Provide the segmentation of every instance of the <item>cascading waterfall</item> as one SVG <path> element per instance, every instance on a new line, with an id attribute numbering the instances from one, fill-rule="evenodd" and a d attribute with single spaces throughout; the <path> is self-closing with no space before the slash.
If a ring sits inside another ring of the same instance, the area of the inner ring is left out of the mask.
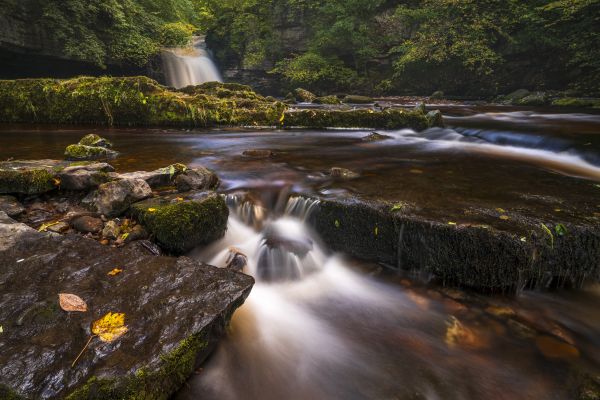
<path id="1" fill-rule="evenodd" d="M 221 82 L 222 78 L 205 45 L 203 37 L 194 37 L 192 47 L 180 48 L 164 49 L 162 53 L 163 66 L 167 84 L 176 88 L 182 88 L 191 85 L 197 85 L 207 82 L 216 81 Z"/>

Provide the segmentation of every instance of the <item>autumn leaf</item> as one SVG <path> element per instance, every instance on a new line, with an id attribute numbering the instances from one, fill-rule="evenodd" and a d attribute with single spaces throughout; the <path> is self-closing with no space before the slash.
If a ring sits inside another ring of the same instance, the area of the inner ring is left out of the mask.
<path id="1" fill-rule="evenodd" d="M 509 216 L 505 215 L 501 215 L 499 218 L 502 220 L 509 220 L 510 218 Z"/>
<path id="2" fill-rule="evenodd" d="M 46 232 L 48 228 L 53 226 L 59 224 L 60 221 L 54 221 L 56 222 L 45 223 L 40 226 L 38 230 L 38 232 Z"/>
<path id="3" fill-rule="evenodd" d="M 153 213 L 151 212 L 156 212 L 157 211 L 156 208 L 148 208 L 148 210 L 146 211 Z"/>
<path id="4" fill-rule="evenodd" d="M 3 327 L 4 326 L 0 325 L 0 333 L 4 333 Z"/>
<path id="5" fill-rule="evenodd" d="M 107 275 L 111 276 L 115 276 L 121 273 L 122 271 L 123 273 L 123 270 L 118 268 L 116 268 L 107 273 Z"/>
<path id="6" fill-rule="evenodd" d="M 59 296 L 59 304 L 61 308 L 65 311 L 70 312 L 87 312 L 87 306 L 86 302 L 76 295 L 72 294 L 65 293 L 61 293 L 57 296 Z"/>
<path id="7" fill-rule="evenodd" d="M 93 322 L 92 327 L 92 333 L 100 338 L 103 342 L 111 342 L 117 339 L 127 332 L 128 328 L 124 325 L 125 317 L 125 313 L 115 313 L 109 312 L 100 319 Z"/>

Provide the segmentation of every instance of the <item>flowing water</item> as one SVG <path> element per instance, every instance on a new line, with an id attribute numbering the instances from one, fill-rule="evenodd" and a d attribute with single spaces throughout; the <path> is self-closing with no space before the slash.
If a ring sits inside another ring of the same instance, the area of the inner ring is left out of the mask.
<path id="1" fill-rule="evenodd" d="M 380 132 L 391 138 L 376 143 L 361 140 L 370 132 L 362 130 L 286 131 L 231 130 L 203 132 L 116 129 L 95 131 L 112 140 L 122 155 L 113 162 L 120 171 L 160 168 L 174 162 L 208 166 L 218 171 L 231 213 L 227 236 L 207 248 L 195 250 L 190 256 L 223 267 L 235 252 L 246 256 L 245 272 L 258 280 L 246 303 L 234 314 L 230 331 L 210 360 L 199 370 L 178 395 L 177 400 L 218 399 L 571 399 L 580 370 L 600 373 L 600 289 L 597 285 L 578 292 L 525 292 L 516 297 L 483 296 L 442 287 L 388 271 L 382 267 L 332 254 L 304 221 L 318 204 L 299 195 L 306 194 L 329 198 L 355 196 L 367 199 L 400 200 L 416 205 L 410 212 L 434 218 L 470 219 L 465 210 L 503 208 L 510 212 L 551 218 L 558 213 L 563 220 L 600 221 L 600 115 L 463 106 L 445 110 L 447 128 L 418 133 L 408 130 Z M 19 126 L 0 129 L 0 158 L 59 158 L 65 146 L 91 130 L 57 128 L 53 130 Z M 333 179 L 327 172 L 334 165 L 361 173 L 359 178 L 350 180 Z M 242 156 L 245 149 L 270 149 L 276 153 L 271 159 L 256 159 Z M 495 222 L 499 229 L 511 230 L 504 222 Z"/>
<path id="2" fill-rule="evenodd" d="M 177 88 L 182 88 L 191 85 L 196 85 L 208 82 L 215 81 L 222 82 L 222 77 L 211 56 L 205 46 L 203 38 L 195 37 L 192 47 L 169 49 L 163 49 L 162 56 L 163 68 L 165 75 L 167 85 Z"/>

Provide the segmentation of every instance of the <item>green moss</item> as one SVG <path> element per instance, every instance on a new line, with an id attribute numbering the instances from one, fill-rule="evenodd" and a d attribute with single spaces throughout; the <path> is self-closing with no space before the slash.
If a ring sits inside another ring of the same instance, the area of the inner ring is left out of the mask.
<path id="1" fill-rule="evenodd" d="M 364 109 L 360 110 L 342 111 L 344 110 L 298 110 L 286 112 L 284 118 L 284 125 L 287 127 L 307 127 L 316 128 L 339 127 L 353 127 L 394 129 L 409 128 L 417 130 L 422 130 L 429 127 L 429 123 L 425 115 L 419 111 L 394 109 L 390 109 L 383 111 L 378 111 Z"/>
<path id="2" fill-rule="evenodd" d="M 319 97 L 315 99 L 314 99 L 313 103 L 317 104 L 321 104 L 334 105 L 341 104 L 341 101 L 335 96 L 325 96 L 323 97 Z"/>
<path id="3" fill-rule="evenodd" d="M 0 385 L 0 399 L 5 400 L 21 400 L 25 398 L 21 396 L 20 396 L 15 392 L 9 388 L 1 384 Z"/>
<path id="4" fill-rule="evenodd" d="M 181 254 L 191 250 L 196 246 L 209 243 L 222 237 L 225 233 L 229 211 L 223 198 L 214 193 L 204 198 L 183 200 L 171 197 L 147 200 L 133 205 L 131 209 L 133 215 L 155 238 L 162 247 L 176 254 Z"/>
<path id="5" fill-rule="evenodd" d="M 297 100 L 301 102 L 305 102 L 309 103 L 314 101 L 317 97 L 316 95 L 309 91 L 301 88 L 298 88 L 293 91 L 293 95 Z"/>
<path id="6" fill-rule="evenodd" d="M 56 188 L 58 183 L 55 179 L 56 177 L 55 173 L 43 168 L 21 170 L 0 169 L 0 194 L 20 193 L 21 194 L 39 194 L 51 191 Z"/>
<path id="7" fill-rule="evenodd" d="M 80 144 L 72 144 L 67 147 L 65 151 L 65 157 L 69 160 L 94 160 L 111 157 L 116 154 L 115 153 L 103 147 L 91 146 L 84 145 Z"/>
<path id="8" fill-rule="evenodd" d="M 96 134 L 88 134 L 81 139 L 78 144 L 88 146 L 111 148 L 112 147 L 112 143 Z"/>
<path id="9" fill-rule="evenodd" d="M 567 97 L 554 100 L 552 103 L 553 106 L 570 107 L 579 107 L 584 108 L 591 107 L 600 108 L 600 99 L 591 99 L 577 98 Z"/>

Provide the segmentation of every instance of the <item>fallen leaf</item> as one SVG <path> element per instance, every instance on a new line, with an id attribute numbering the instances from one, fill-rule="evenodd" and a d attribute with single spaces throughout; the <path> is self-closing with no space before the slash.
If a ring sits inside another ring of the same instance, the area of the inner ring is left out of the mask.
<path id="1" fill-rule="evenodd" d="M 497 211 L 500 213 L 505 213 L 506 211 L 504 209 L 500 208 L 496 208 L 496 212 Z"/>
<path id="2" fill-rule="evenodd" d="M 510 218 L 509 216 L 505 215 L 501 215 L 499 218 L 502 220 L 509 220 Z"/>
<path id="3" fill-rule="evenodd" d="M 111 342 L 117 339 L 127 332 L 128 328 L 124 325 L 125 317 L 125 313 L 115 313 L 109 312 L 100 319 L 93 322 L 92 327 L 92 333 L 100 338 L 103 342 Z"/>
<path id="4" fill-rule="evenodd" d="M 46 223 L 42 224 L 38 229 L 38 232 L 46 232 L 48 228 L 58 224 L 61 222 L 59 221 L 53 221 L 55 222 Z"/>
<path id="5" fill-rule="evenodd" d="M 86 302 L 76 295 L 67 293 L 61 293 L 57 296 L 59 296 L 59 304 L 61 308 L 65 311 L 70 312 L 87 312 L 87 306 Z"/>
<path id="6" fill-rule="evenodd" d="M 423 171 L 419 169 L 412 169 L 411 168 L 410 173 L 417 174 L 423 174 Z"/>
<path id="7" fill-rule="evenodd" d="M 53 184 L 56 186 L 60 186 L 61 182 L 61 180 L 57 178 L 53 178 Z"/>
<path id="8" fill-rule="evenodd" d="M 3 333 L 4 332 L 3 327 L 4 326 L 0 325 L 0 333 Z"/>
<path id="9" fill-rule="evenodd" d="M 180 202 L 185 200 L 183 199 L 185 198 L 180 197 L 177 197 L 176 200 Z"/>
<path id="10" fill-rule="evenodd" d="M 107 273 L 107 275 L 111 276 L 115 276 L 121 273 L 122 271 L 123 273 L 123 270 L 118 268 L 116 268 Z"/>
<path id="11" fill-rule="evenodd" d="M 154 212 L 158 211 L 154 208 L 148 208 L 148 210 L 146 211 L 150 212 Z"/>
<path id="12" fill-rule="evenodd" d="M 448 221 L 448 225 L 456 226 L 458 224 L 455 222 L 450 221 L 449 223 Z"/>

